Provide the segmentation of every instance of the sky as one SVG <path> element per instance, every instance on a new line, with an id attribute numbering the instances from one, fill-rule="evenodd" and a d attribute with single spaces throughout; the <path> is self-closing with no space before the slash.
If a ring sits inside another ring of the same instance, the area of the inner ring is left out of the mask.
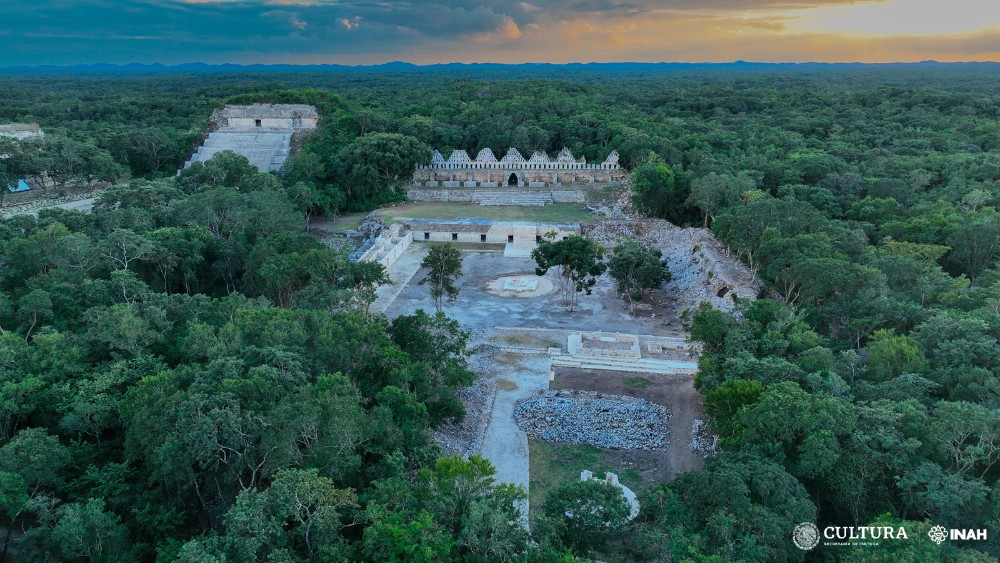
<path id="1" fill-rule="evenodd" d="M 738 60 L 769 62 L 849 62 L 1000 61 L 1000 0 L 483 0 L 478 2 L 459 0 L 0 0 L 0 66 L 55 64 L 116 63 L 365 64 L 401 61 L 423 64 L 458 62 L 728 62 Z"/>

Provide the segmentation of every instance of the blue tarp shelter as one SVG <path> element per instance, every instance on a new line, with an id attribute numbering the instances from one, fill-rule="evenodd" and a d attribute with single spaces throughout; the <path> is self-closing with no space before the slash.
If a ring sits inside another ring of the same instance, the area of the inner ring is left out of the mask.
<path id="1" fill-rule="evenodd" d="M 19 179 L 17 185 L 8 185 L 8 191 L 12 193 L 22 192 L 30 190 L 30 188 L 23 179 Z"/>

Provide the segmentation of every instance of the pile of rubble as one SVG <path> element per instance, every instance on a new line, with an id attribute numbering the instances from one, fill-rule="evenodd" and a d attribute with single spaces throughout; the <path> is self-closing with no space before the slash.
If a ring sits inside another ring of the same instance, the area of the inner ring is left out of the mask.
<path id="1" fill-rule="evenodd" d="M 542 392 L 538 396 L 519 401 L 515 408 L 514 417 L 518 424 L 527 434 L 529 438 L 562 443 L 582 443 L 609 449 L 651 450 L 667 448 L 669 429 L 669 411 L 665 408 L 637 398 L 572 390 Z"/>
<path id="2" fill-rule="evenodd" d="M 497 384 L 494 378 L 480 377 L 472 386 L 461 389 L 457 393 L 466 410 L 466 414 L 461 423 L 443 425 L 435 431 L 434 436 L 437 442 L 448 452 L 465 457 L 482 451 L 482 444 L 491 415 L 493 404 L 497 391 Z"/>
<path id="3" fill-rule="evenodd" d="M 457 393 L 465 408 L 466 414 L 462 422 L 457 424 L 449 424 L 439 427 L 434 434 L 436 441 L 448 452 L 465 457 L 482 451 L 482 444 L 491 415 L 497 390 L 496 377 L 486 375 L 492 362 L 493 350 L 480 345 L 468 358 L 468 368 L 479 376 L 472 386 L 459 390 Z"/>
<path id="4" fill-rule="evenodd" d="M 594 214 L 610 220 L 621 221 L 631 220 L 633 218 L 625 212 L 621 207 L 616 205 L 610 206 L 602 205 L 596 206 L 588 205 L 587 209 Z"/>
<path id="5" fill-rule="evenodd" d="M 673 277 L 663 288 L 665 294 L 676 300 L 676 309 L 680 312 L 697 308 L 701 302 L 708 302 L 718 309 L 729 312 L 735 309 L 733 297 L 738 296 L 745 299 L 755 299 L 762 287 L 747 267 L 727 251 L 710 230 L 702 228 L 682 228 L 664 220 L 643 220 L 639 221 L 608 221 L 593 226 L 584 233 L 610 249 L 622 238 L 633 238 L 644 244 L 660 249 Z"/>
<path id="6" fill-rule="evenodd" d="M 718 436 L 711 433 L 707 422 L 701 419 L 695 418 L 692 423 L 692 438 L 691 447 L 693 451 L 705 455 L 711 455 L 718 452 Z"/>
<path id="7" fill-rule="evenodd" d="M 348 236 L 352 241 L 356 241 L 357 247 L 351 255 L 351 260 L 357 260 L 374 245 L 377 238 L 386 227 L 383 217 L 376 212 L 371 212 L 365 217 L 360 225 L 355 229 L 348 232 Z"/>

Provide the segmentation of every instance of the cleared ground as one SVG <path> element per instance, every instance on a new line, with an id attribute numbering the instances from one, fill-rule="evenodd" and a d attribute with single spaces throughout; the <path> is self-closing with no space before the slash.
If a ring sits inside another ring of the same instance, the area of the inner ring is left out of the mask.
<path id="1" fill-rule="evenodd" d="M 500 252 L 467 252 L 463 253 L 463 275 L 455 284 L 461 289 L 457 300 L 445 303 L 443 308 L 446 314 L 468 327 L 487 328 L 502 326 L 617 332 L 637 334 L 668 335 L 674 333 L 679 319 L 661 315 L 637 319 L 629 315 L 626 304 L 616 296 L 613 280 L 606 275 L 601 277 L 590 295 L 581 295 L 576 309 L 572 312 L 562 305 L 558 291 L 535 297 L 521 298 L 497 297 L 486 290 L 487 284 L 498 277 L 522 275 L 533 276 L 536 264 L 533 259 L 504 257 Z M 385 312 L 391 317 L 403 314 L 411 314 L 418 309 L 431 310 L 433 306 L 426 286 L 417 285 L 427 274 L 426 270 L 419 270 L 409 281 Z M 554 271 L 550 271 L 545 277 L 558 287 L 559 280 Z M 415 243 L 413 247 L 422 248 L 425 243 Z"/>
<path id="2" fill-rule="evenodd" d="M 645 484 L 672 479 L 677 473 L 702 468 L 704 457 L 691 449 L 691 432 L 694 418 L 704 419 L 703 398 L 693 387 L 693 375 L 676 375 L 636 374 L 617 372 L 556 368 L 555 380 L 549 384 L 551 389 L 574 389 L 592 391 L 608 394 L 633 396 L 664 406 L 670 411 L 670 444 L 666 450 L 646 451 L 604 450 L 607 460 L 616 462 L 619 467 L 629 468 L 641 477 Z"/>
<path id="3" fill-rule="evenodd" d="M 580 471 L 588 469 L 599 475 L 612 470 L 634 491 L 640 491 L 657 482 L 668 480 L 680 472 L 701 467 L 703 457 L 691 450 L 691 421 L 703 417 L 702 399 L 694 389 L 691 376 L 664 376 L 558 368 L 555 382 L 550 384 L 547 377 L 551 363 L 544 350 L 551 347 L 565 348 L 567 333 L 579 331 L 598 331 L 661 336 L 680 336 L 680 310 L 669 296 L 657 291 L 637 315 L 630 315 L 627 304 L 617 296 L 613 281 L 606 275 L 600 278 L 590 295 L 581 295 L 574 311 L 562 305 L 559 291 L 531 297 L 505 297 L 487 292 L 490 282 L 506 276 L 534 276 L 535 262 L 530 258 L 503 257 L 503 252 L 462 249 L 463 275 L 455 282 L 460 291 L 457 301 L 444 303 L 444 312 L 473 333 L 472 349 L 481 343 L 495 347 L 476 372 L 496 383 L 497 391 L 482 442 L 482 452 L 497 468 L 497 480 L 527 486 L 531 508 L 538 510 L 548 491 L 563 481 L 578 479 Z M 663 451 L 607 450 L 591 446 L 530 442 L 512 418 L 515 403 L 547 387 L 577 389 L 638 397 L 664 406 L 671 411 L 670 445 Z M 434 311 L 427 287 L 418 284 L 428 273 L 418 265 L 421 256 L 430 246 L 417 241 L 389 272 L 395 284 L 382 288 L 373 310 L 382 311 L 390 318 L 420 310 Z M 536 221 L 563 221 L 567 219 L 536 216 L 546 208 L 494 208 L 463 204 L 421 203 L 382 210 L 402 215 L 446 218 L 496 210 L 499 219 L 527 218 Z M 560 281 L 553 270 L 544 277 L 558 287 Z"/>

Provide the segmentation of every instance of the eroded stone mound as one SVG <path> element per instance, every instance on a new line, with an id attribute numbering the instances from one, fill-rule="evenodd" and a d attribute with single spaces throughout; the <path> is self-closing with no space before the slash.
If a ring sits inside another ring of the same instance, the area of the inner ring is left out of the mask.
<path id="1" fill-rule="evenodd" d="M 529 438 L 562 443 L 582 443 L 604 448 L 650 450 L 667 448 L 669 429 L 669 412 L 666 408 L 637 398 L 580 391 L 546 391 L 539 395 L 519 402 L 515 407 L 514 416 L 519 426 L 528 434 Z"/>

